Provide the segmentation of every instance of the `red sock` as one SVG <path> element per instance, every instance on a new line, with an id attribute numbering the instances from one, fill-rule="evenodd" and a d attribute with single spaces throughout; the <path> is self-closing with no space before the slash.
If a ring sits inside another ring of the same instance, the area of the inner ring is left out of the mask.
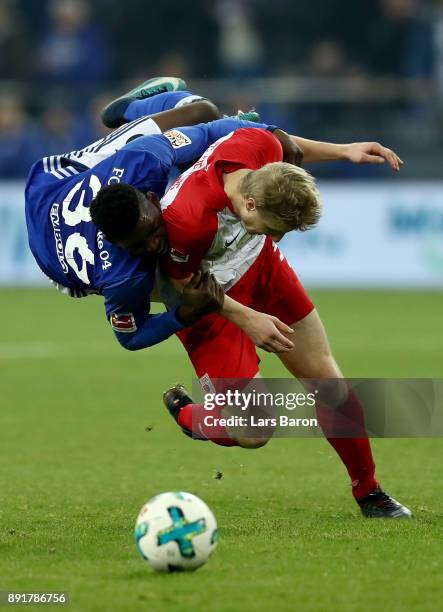
<path id="1" fill-rule="evenodd" d="M 324 431 L 328 441 L 338 454 L 347 469 L 352 482 L 352 493 L 357 500 L 365 497 L 379 485 L 375 477 L 375 465 L 372 454 L 370 443 L 368 437 L 332 437 L 328 435 L 334 431 L 344 432 L 349 431 L 349 435 L 365 435 L 364 415 L 362 406 L 356 395 L 351 391 L 342 405 L 334 409 L 317 404 L 317 415 L 321 426 Z"/>
<path id="2" fill-rule="evenodd" d="M 221 416 L 221 411 L 219 407 L 209 412 L 202 404 L 189 404 L 181 409 L 178 418 L 178 424 L 199 436 L 203 435 L 204 437 L 218 445 L 225 446 L 240 446 L 237 442 L 231 439 L 225 427 L 214 421 Z M 211 420 L 211 425 L 206 425 L 204 421 L 209 415 L 216 418 Z"/>

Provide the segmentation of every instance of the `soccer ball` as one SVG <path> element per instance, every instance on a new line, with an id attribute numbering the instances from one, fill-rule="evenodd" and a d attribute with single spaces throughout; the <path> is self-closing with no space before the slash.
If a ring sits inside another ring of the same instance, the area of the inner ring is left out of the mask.
<path id="1" fill-rule="evenodd" d="M 167 492 L 156 496 L 149 500 L 142 508 L 137 519 L 135 529 L 135 540 L 138 551 L 154 570 L 164 572 L 195 570 L 207 562 L 217 545 L 218 539 L 218 532 L 216 520 L 212 512 L 202 500 L 194 495 L 184 492 Z"/>

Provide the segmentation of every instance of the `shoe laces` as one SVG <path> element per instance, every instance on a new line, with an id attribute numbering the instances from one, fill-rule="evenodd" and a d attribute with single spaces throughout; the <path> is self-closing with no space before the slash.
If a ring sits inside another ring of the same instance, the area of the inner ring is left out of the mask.
<path id="1" fill-rule="evenodd" d="M 388 494 L 382 491 L 378 491 L 373 494 L 374 498 L 373 501 L 379 506 L 389 509 L 395 509 L 399 506 Z"/>
<path id="2" fill-rule="evenodd" d="M 164 86 L 156 86 L 158 87 L 148 88 L 144 88 L 139 91 L 139 95 L 143 96 L 154 95 L 161 93 L 167 92 L 167 88 Z"/>

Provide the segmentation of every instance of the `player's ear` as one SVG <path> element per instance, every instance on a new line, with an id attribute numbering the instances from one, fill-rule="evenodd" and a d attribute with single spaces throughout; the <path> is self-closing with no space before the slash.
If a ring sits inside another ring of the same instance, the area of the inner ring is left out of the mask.
<path id="1" fill-rule="evenodd" d="M 158 197 L 154 192 L 150 191 L 146 193 L 146 199 L 155 206 L 159 209 L 161 208 L 160 201 Z"/>
<path id="2" fill-rule="evenodd" d="M 245 199 L 245 203 L 246 209 L 248 212 L 252 212 L 256 210 L 256 206 L 254 198 L 250 197 L 246 198 Z"/>

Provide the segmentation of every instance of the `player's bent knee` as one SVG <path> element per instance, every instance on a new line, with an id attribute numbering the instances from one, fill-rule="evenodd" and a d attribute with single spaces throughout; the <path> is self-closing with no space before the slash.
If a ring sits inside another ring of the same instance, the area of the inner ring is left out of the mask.
<path id="1" fill-rule="evenodd" d="M 306 378 L 320 379 L 325 378 L 341 378 L 342 374 L 332 354 L 330 353 L 326 353 L 321 355 L 313 355 L 311 359 L 307 356 L 305 367 L 306 374 L 305 375 Z"/>
<path id="2" fill-rule="evenodd" d="M 215 104 L 209 100 L 199 100 L 189 105 L 195 113 L 195 118 L 196 122 L 200 122 L 204 123 L 219 119 L 223 116 Z"/>
<path id="3" fill-rule="evenodd" d="M 243 438 L 239 437 L 241 438 L 236 438 L 238 445 L 246 449 L 255 449 L 260 448 L 267 444 L 270 438 Z"/>

